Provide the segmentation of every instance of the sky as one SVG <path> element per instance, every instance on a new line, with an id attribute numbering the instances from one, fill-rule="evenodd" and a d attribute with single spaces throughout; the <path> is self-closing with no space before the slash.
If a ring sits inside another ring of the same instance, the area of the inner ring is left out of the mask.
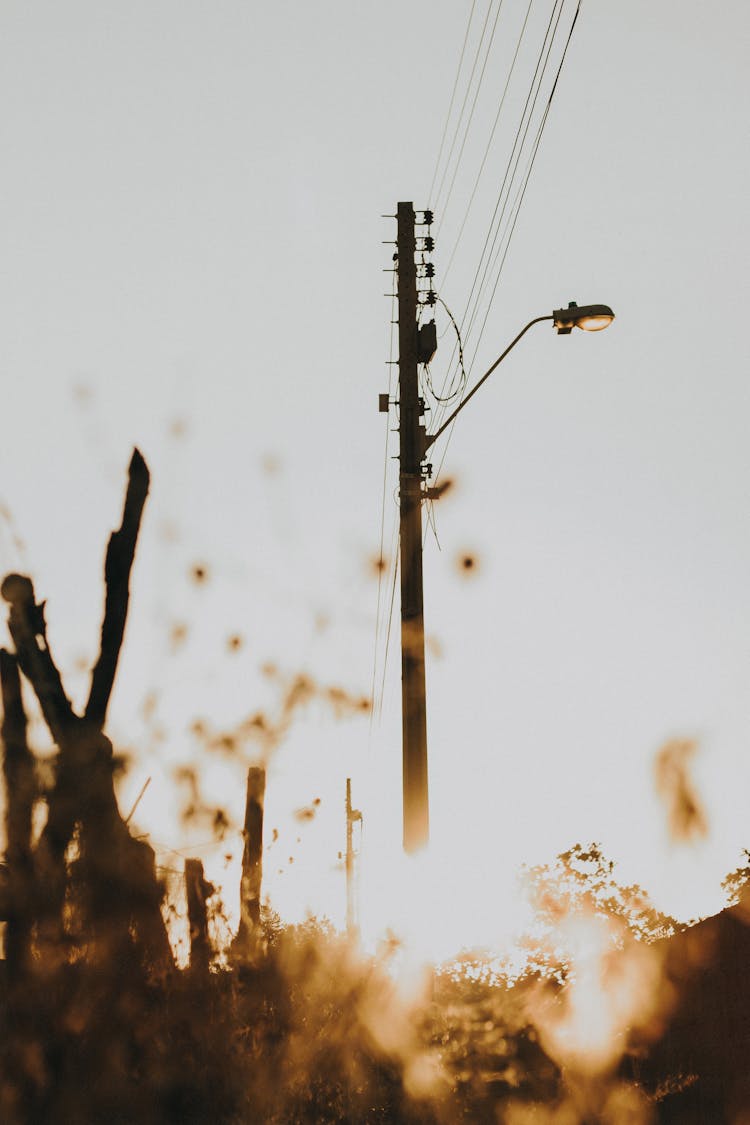
<path id="1" fill-rule="evenodd" d="M 3 158 L 0 241 L 0 566 L 32 574 L 69 692 L 81 703 L 98 638 L 105 539 L 118 522 L 130 449 L 137 443 L 153 472 L 109 734 L 134 757 L 118 791 L 125 812 L 151 777 L 133 820 L 173 872 L 192 853 L 236 896 L 245 767 L 258 749 L 223 758 L 195 730 L 226 734 L 259 710 L 272 717 L 296 674 L 362 698 L 375 690 L 374 715 L 336 713 L 322 690 L 296 717 L 269 761 L 264 884 L 274 906 L 290 918 L 310 909 L 343 918 L 344 778 L 363 814 L 359 885 L 362 922 L 373 930 L 414 910 L 413 889 L 394 906 L 402 889 L 398 598 L 385 662 L 396 512 L 395 416 L 377 414 L 377 395 L 389 386 L 393 218 L 399 199 L 435 209 L 435 287 L 461 324 L 549 16 L 561 13 L 530 136 L 533 140 L 577 5 L 570 0 L 351 3 L 150 2 L 5 3 L 0 6 L 0 129 Z M 744 358 L 748 185 L 746 65 L 750 11 L 737 0 L 710 7 L 695 0 L 583 0 L 521 204 L 484 330 L 463 341 L 473 383 L 527 321 L 571 301 L 610 303 L 617 319 L 607 332 L 558 337 L 546 323 L 533 329 L 472 401 L 437 454 L 455 487 L 437 505 L 424 546 L 432 845 L 418 872 L 422 912 L 457 940 L 492 940 L 509 916 L 519 865 L 547 862 L 572 843 L 599 840 L 625 880 L 643 884 L 662 908 L 690 917 L 720 907 L 720 882 L 749 846 L 750 687 L 750 400 Z M 692 777 L 708 819 L 705 839 L 675 843 L 654 783 L 654 755 L 672 737 L 696 740 Z M 216 849 L 209 822 L 181 822 L 187 784 L 174 774 L 185 762 L 199 768 L 207 802 L 225 806 L 235 827 Z M 453 330 L 440 307 L 433 386 L 452 373 Z M 495 134 L 483 158 L 526 12 L 527 22 Z M 463 42 L 467 44 L 440 160 L 439 153 Z M 388 564 L 377 597 L 381 518 Z M 478 563 L 468 576 L 458 564 L 467 551 Z M 480 60 L 459 118 L 476 49 Z M 487 58 L 469 130 L 465 123 Z"/>

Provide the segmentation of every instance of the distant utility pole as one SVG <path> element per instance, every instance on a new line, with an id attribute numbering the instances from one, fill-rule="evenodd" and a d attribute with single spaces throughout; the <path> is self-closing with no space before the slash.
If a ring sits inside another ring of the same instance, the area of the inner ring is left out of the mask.
<path id="1" fill-rule="evenodd" d="M 428 776 L 427 752 L 421 508 L 423 496 L 423 482 L 432 470 L 423 464 L 426 447 L 426 432 L 424 422 L 424 401 L 419 394 L 418 363 L 429 362 L 436 348 L 435 319 L 418 327 L 418 308 L 422 305 L 434 306 L 435 298 L 430 281 L 426 292 L 418 292 L 418 275 L 431 279 L 434 268 L 426 259 L 435 245 L 429 232 L 433 214 L 425 210 L 418 225 L 412 202 L 399 202 L 397 208 L 397 267 L 399 347 L 399 461 L 402 694 L 403 795 L 403 845 L 406 853 L 414 853 L 426 845 L 429 837 Z M 416 235 L 415 225 L 426 227 L 427 234 Z"/>
<path id="2" fill-rule="evenodd" d="M 351 778 L 346 778 L 346 848 L 345 859 L 346 881 L 346 920 L 347 934 L 352 939 L 356 933 L 356 917 L 354 887 L 354 862 L 353 829 L 355 822 L 362 823 L 362 813 L 352 807 L 351 794 Z"/>

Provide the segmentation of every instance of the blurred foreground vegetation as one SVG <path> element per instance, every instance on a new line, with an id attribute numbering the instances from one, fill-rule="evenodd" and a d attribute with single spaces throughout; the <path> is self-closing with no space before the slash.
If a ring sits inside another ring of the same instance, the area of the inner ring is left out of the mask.
<path id="1" fill-rule="evenodd" d="M 2 584 L 13 650 L 0 650 L 6 849 L 0 880 L 5 959 L 0 964 L 0 1121 L 5 1125 L 204 1125 L 450 1124 L 458 1122 L 517 1125 L 646 1125 L 653 1122 L 717 1125 L 750 1121 L 750 913 L 745 896 L 750 867 L 741 865 L 724 884 L 735 905 L 714 918 L 684 928 L 655 910 L 640 887 L 620 885 L 600 847 L 575 845 L 552 863 L 524 873 L 535 919 L 514 962 L 477 950 L 404 981 L 396 938 L 370 957 L 323 922 L 288 928 L 259 906 L 261 831 L 247 850 L 247 906 L 238 934 L 228 949 L 212 949 L 206 904 L 212 893 L 197 859 L 185 862 L 191 952 L 190 967 L 177 966 L 169 940 L 165 896 L 152 849 L 120 814 L 115 791 L 116 755 L 104 730 L 128 609 L 130 572 L 149 483 L 148 468 L 136 449 L 131 462 L 121 526 L 110 537 L 105 564 L 105 602 L 100 648 L 85 709 L 74 711 L 48 645 L 44 610 L 27 575 L 7 575 Z M 23 682 L 32 688 L 56 749 L 51 769 L 44 772 L 28 744 Z M 667 760 L 684 832 L 695 824 L 697 808 L 679 773 L 685 747 Z M 287 723 L 296 692 L 281 716 Z"/>
<path id="2" fill-rule="evenodd" d="M 36 1122 L 87 1123 L 300 1123 L 497 1123 L 557 1122 L 566 1124 L 739 1121 L 726 1108 L 743 1102 L 746 1089 L 736 1074 L 717 1069 L 679 994 L 698 995 L 698 1021 L 706 1016 L 702 979 L 714 994 L 725 976 L 713 958 L 716 948 L 697 927 L 678 929 L 660 914 L 648 913 L 642 891 L 617 886 L 612 864 L 593 846 L 572 848 L 552 864 L 529 872 L 530 893 L 539 900 L 539 928 L 526 939 L 526 962 L 520 970 L 487 953 L 468 952 L 407 982 L 399 983 L 400 946 L 395 939 L 370 957 L 323 921 L 288 927 L 266 909 L 252 959 L 230 952 L 208 967 L 155 969 L 131 942 L 130 955 L 71 926 L 67 947 L 54 958 L 37 947 L 22 980 L 13 980 L 4 961 L 0 1002 L 0 1120 L 12 1125 Z M 563 950 L 564 927 L 553 940 L 553 925 L 562 920 L 585 926 L 594 946 L 588 962 L 578 949 Z M 636 1003 L 602 1022 L 599 1001 L 616 1009 L 623 986 Z M 576 1026 L 577 989 L 584 987 L 583 1025 Z M 728 1035 L 729 1025 L 708 1022 L 706 1035 Z M 585 990 L 592 962 L 596 969 L 593 994 Z M 694 940 L 690 950 L 674 945 L 687 938 Z M 638 998 L 645 986 L 651 1002 Z"/>

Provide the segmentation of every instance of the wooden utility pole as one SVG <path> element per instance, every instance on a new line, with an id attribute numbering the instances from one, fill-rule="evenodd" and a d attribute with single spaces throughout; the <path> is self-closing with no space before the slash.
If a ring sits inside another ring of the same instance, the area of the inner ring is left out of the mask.
<path id="1" fill-rule="evenodd" d="M 400 569 L 401 599 L 403 801 L 403 845 L 406 853 L 413 853 L 428 844 L 429 824 L 423 591 L 421 501 L 425 445 L 424 402 L 420 399 L 417 368 L 420 350 L 417 320 L 417 284 L 415 214 L 412 202 L 399 202 L 397 209 L 397 260 L 399 351 Z"/>
<path id="2" fill-rule="evenodd" d="M 346 778 L 346 848 L 345 859 L 346 881 L 346 921 L 347 933 L 350 939 L 355 938 L 357 930 L 354 885 L 354 860 L 353 829 L 356 822 L 362 823 L 362 812 L 352 807 L 351 794 L 351 778 Z"/>

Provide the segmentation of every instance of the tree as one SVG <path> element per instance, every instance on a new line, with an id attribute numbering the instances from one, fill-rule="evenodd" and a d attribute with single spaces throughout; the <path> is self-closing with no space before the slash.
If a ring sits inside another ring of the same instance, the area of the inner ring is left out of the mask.
<path id="1" fill-rule="evenodd" d="M 635 940 L 649 942 L 670 936 L 683 928 L 675 919 L 657 910 L 644 890 L 636 884 L 622 885 L 616 879 L 614 861 L 607 859 L 599 843 L 591 843 L 587 848 L 578 843 L 557 856 L 553 863 L 523 868 L 523 875 L 535 919 L 532 931 L 525 936 L 523 943 L 529 958 L 527 973 L 564 979 L 567 971 L 565 943 L 561 938 L 561 928 L 567 919 L 589 915 L 608 922 L 613 946 L 622 945 L 626 934 Z"/>
<path id="2" fill-rule="evenodd" d="M 750 850 L 743 848 L 742 853 L 746 862 L 738 867 L 724 878 L 721 885 L 727 896 L 729 906 L 738 905 L 745 896 L 750 886 Z"/>

